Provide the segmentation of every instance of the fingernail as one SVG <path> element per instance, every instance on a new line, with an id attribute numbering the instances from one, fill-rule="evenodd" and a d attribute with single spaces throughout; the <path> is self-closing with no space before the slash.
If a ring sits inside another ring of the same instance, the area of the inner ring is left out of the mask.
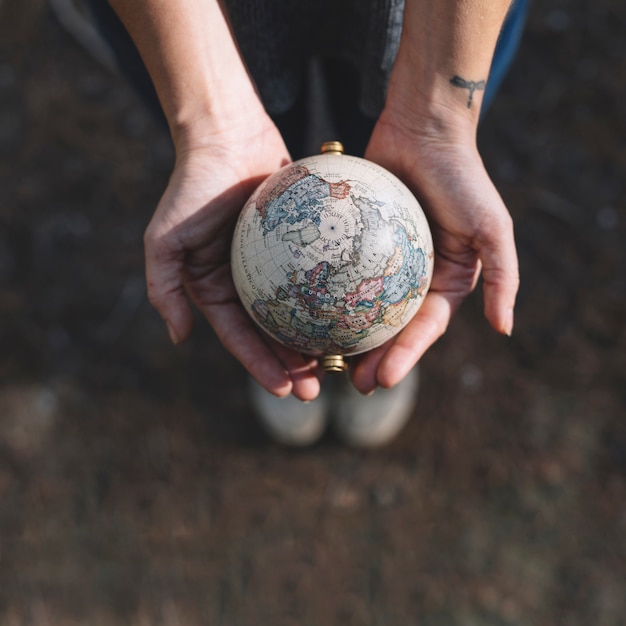
<path id="1" fill-rule="evenodd" d="M 177 345 L 180 341 L 178 336 L 174 328 L 170 323 L 171 322 L 166 321 L 166 325 L 168 330 L 168 332 L 170 339 L 174 345 Z"/>
<path id="2" fill-rule="evenodd" d="M 506 335 L 510 337 L 512 334 L 514 323 L 514 313 L 513 309 L 510 309 L 508 313 L 505 328 Z"/>

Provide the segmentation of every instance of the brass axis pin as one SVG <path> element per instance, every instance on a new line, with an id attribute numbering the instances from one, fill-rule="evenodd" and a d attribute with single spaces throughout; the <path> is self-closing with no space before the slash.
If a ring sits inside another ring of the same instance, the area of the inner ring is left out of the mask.
<path id="1" fill-rule="evenodd" d="M 321 358 L 321 364 L 324 371 L 328 373 L 340 373 L 346 371 L 349 367 L 342 354 L 332 354 L 330 355 L 323 355 Z M 342 143 L 338 141 L 327 141 L 322 144 L 321 149 L 321 154 L 329 154 L 344 155 L 344 148 Z"/>
<path id="2" fill-rule="evenodd" d="M 321 358 L 321 363 L 323 371 L 327 373 L 340 373 L 346 371 L 348 368 L 348 364 L 344 359 L 343 355 L 339 354 L 333 354 L 331 355 L 323 355 Z"/>
<path id="3" fill-rule="evenodd" d="M 339 141 L 327 141 L 322 144 L 321 149 L 321 154 L 340 154 L 340 155 L 344 154 L 344 148 L 343 144 Z"/>

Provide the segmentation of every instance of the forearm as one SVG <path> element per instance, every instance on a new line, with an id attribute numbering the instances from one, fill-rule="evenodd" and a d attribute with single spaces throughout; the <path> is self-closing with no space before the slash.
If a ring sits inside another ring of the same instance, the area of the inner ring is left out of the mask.
<path id="1" fill-rule="evenodd" d="M 426 118 L 439 119 L 453 118 L 457 124 L 475 130 L 478 123 L 481 102 L 498 36 L 511 0 L 438 0 L 434 2 L 419 0 L 407 0 L 399 51 L 390 80 L 386 106 L 405 118 L 406 124 Z"/>
<path id="2" fill-rule="evenodd" d="M 230 125 L 240 124 L 262 107 L 229 29 L 226 18 L 218 0 L 109 0 L 125 25 L 140 52 L 153 81 L 175 142 L 179 148 L 193 142 L 201 143 Z"/>

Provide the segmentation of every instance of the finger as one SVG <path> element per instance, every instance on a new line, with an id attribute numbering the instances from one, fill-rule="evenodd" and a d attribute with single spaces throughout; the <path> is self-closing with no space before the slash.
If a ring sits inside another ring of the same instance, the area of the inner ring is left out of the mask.
<path id="1" fill-rule="evenodd" d="M 280 344 L 261 331 L 254 323 L 239 301 L 233 282 L 229 265 L 225 265 L 213 271 L 210 288 L 206 285 L 204 279 L 187 281 L 187 290 L 197 307 L 214 329 L 223 345 L 234 355 L 257 381 L 270 392 L 280 397 L 292 393 L 301 400 L 313 400 L 319 393 L 319 370 L 316 359 L 304 356 Z"/>
<path id="2" fill-rule="evenodd" d="M 381 360 L 389 349 L 393 339 L 384 344 L 364 354 L 352 358 L 349 366 L 350 377 L 355 389 L 364 395 L 368 395 L 374 392 L 378 387 L 377 374 L 377 370 Z"/>
<path id="3" fill-rule="evenodd" d="M 452 315 L 467 295 L 473 291 L 480 273 L 481 265 L 474 255 L 469 255 L 462 263 L 454 262 L 442 256 L 438 256 L 435 263 L 435 270 L 429 292 L 417 314 L 399 335 L 379 348 L 356 359 L 352 375 L 353 383 L 358 390 L 366 394 L 375 390 L 377 386 L 389 387 L 398 383 L 418 361 L 424 353 L 445 331 Z M 395 366 L 399 368 L 396 372 L 392 371 Z"/>
<path id="4" fill-rule="evenodd" d="M 190 335 L 193 323 L 193 313 L 185 291 L 184 282 L 184 271 L 183 267 L 184 253 L 178 246 L 170 243 L 171 237 L 158 237 L 148 228 L 144 237 L 147 289 L 148 299 L 158 312 L 166 323 L 171 340 L 175 344 L 182 342 Z"/>
<path id="5" fill-rule="evenodd" d="M 292 394 L 299 399 L 303 401 L 310 401 L 316 398 L 320 392 L 321 379 L 323 375 L 319 366 L 317 358 L 300 354 L 290 349 L 285 347 L 268 338 L 270 348 L 285 367 L 289 373 L 292 383 Z"/>
<path id="6" fill-rule="evenodd" d="M 240 362 L 253 378 L 269 392 L 279 397 L 287 396 L 292 390 L 293 385 L 290 374 L 287 369 L 270 348 L 261 338 L 244 311 L 239 305 L 234 303 L 205 307 L 200 309 L 213 328 L 224 347 Z"/>
<path id="7" fill-rule="evenodd" d="M 320 388 L 316 360 L 299 354 L 282 346 L 270 339 L 263 338 L 243 308 L 238 303 L 234 303 L 203 307 L 201 310 L 213 328 L 224 346 L 245 368 L 252 377 L 269 392 L 279 397 L 283 397 L 291 393 L 303 401 L 312 400 L 319 394 Z"/>
<path id="8" fill-rule="evenodd" d="M 478 238 L 479 255 L 483 266 L 484 314 L 491 325 L 496 331 L 510 336 L 513 328 L 513 312 L 519 285 L 519 273 L 517 256 L 513 231 L 513 223 L 508 213 L 501 213 L 502 217 L 490 226 L 489 230 Z"/>
<path id="9" fill-rule="evenodd" d="M 457 304 L 455 300 L 436 292 L 430 292 L 426 297 L 422 306 L 410 323 L 390 342 L 379 349 L 365 355 L 353 371 L 353 380 L 355 387 L 363 393 L 373 391 L 376 387 L 391 388 L 400 382 L 416 364 L 427 350 L 445 331 Z"/>

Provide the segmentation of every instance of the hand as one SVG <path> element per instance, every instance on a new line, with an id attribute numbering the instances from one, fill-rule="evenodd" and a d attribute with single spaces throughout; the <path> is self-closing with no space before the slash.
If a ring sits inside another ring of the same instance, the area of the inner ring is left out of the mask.
<path id="1" fill-rule="evenodd" d="M 466 296 L 474 289 L 482 268 L 484 284 L 484 313 L 495 331 L 510 335 L 513 325 L 513 309 L 519 283 L 517 259 L 511 217 L 487 173 L 476 148 L 473 129 L 462 123 L 446 127 L 440 124 L 407 124 L 402 117 L 383 112 L 372 134 L 365 157 L 385 167 L 406 183 L 420 201 L 429 219 L 435 245 L 435 267 L 430 290 L 414 319 L 394 338 L 382 346 L 356 359 L 352 367 L 352 379 L 355 387 L 365 394 L 379 386 L 388 388 L 398 383 L 419 360 L 427 349 L 445 332 L 452 315 Z"/>
<path id="2" fill-rule="evenodd" d="M 145 233 L 145 250 L 149 299 L 165 320 L 173 343 L 183 342 L 191 333 L 193 317 L 190 301 L 194 303 L 212 326 L 222 343 L 243 365 L 254 378 L 269 391 L 280 397 L 292 393 L 302 400 L 311 400 L 319 394 L 316 360 L 302 356 L 261 335 L 240 303 L 231 277 L 230 256 L 231 238 L 236 220 L 245 202 L 259 183 L 269 175 L 292 160 L 277 129 L 266 116 L 253 120 L 249 119 L 241 126 L 213 133 L 201 141 L 184 141 L 184 148 L 177 144 L 177 160 L 170 182 Z"/>

